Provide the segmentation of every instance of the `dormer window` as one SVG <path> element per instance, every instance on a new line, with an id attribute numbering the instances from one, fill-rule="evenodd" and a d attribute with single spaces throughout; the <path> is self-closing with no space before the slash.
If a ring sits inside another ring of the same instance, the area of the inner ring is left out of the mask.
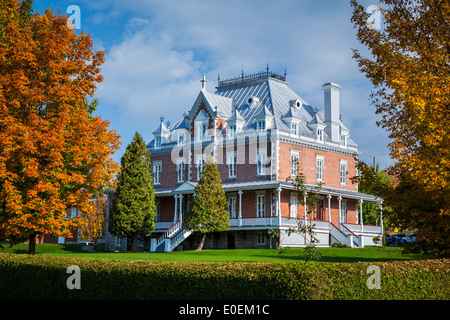
<path id="1" fill-rule="evenodd" d="M 318 129 L 317 132 L 317 137 L 318 141 L 323 142 L 324 140 L 323 130 L 322 129 Z"/>
<path id="2" fill-rule="evenodd" d="M 345 134 L 341 134 L 340 142 L 342 144 L 340 145 L 347 146 L 347 136 Z"/>
<path id="3" fill-rule="evenodd" d="M 155 148 L 160 148 L 161 146 L 161 137 L 155 137 Z"/>
<path id="4" fill-rule="evenodd" d="M 236 126 L 234 125 L 230 125 L 228 128 L 228 136 L 230 137 L 234 137 L 236 133 Z"/>
<path id="5" fill-rule="evenodd" d="M 258 121 L 257 124 L 257 132 L 260 133 L 264 132 L 266 127 L 266 125 L 265 121 Z"/>
<path id="6" fill-rule="evenodd" d="M 295 135 L 298 135 L 298 124 L 294 122 L 291 125 L 291 133 Z"/>

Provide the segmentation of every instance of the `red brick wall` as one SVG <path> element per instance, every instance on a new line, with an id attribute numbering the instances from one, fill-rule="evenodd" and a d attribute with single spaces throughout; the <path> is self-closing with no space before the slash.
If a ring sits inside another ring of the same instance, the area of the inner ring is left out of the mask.
<path id="1" fill-rule="evenodd" d="M 339 188 L 356 191 L 356 184 L 351 183 L 350 178 L 356 175 L 355 161 L 353 157 L 345 155 L 298 146 L 280 142 L 279 145 L 279 172 L 278 180 L 285 180 L 291 174 L 290 158 L 291 150 L 299 151 L 299 163 L 301 170 L 305 177 L 307 184 L 317 184 L 316 173 L 316 155 L 320 155 L 324 156 L 323 183 L 323 187 L 328 187 Z M 346 186 L 341 186 L 340 181 L 340 160 L 347 160 L 347 181 Z"/>

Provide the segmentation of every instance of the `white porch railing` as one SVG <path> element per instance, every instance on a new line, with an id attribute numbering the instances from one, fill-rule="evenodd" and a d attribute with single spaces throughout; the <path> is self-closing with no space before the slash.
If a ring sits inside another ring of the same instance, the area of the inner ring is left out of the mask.
<path id="1" fill-rule="evenodd" d="M 251 218 L 233 219 L 229 219 L 230 226 L 233 227 L 241 227 L 262 226 L 274 226 L 274 227 L 278 225 L 278 217 L 266 217 L 262 218 Z"/>

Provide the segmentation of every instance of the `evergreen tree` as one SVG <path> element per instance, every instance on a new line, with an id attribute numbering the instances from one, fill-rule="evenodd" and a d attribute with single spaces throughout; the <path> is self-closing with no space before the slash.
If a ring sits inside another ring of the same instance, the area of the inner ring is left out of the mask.
<path id="1" fill-rule="evenodd" d="M 117 237 L 124 237 L 131 238 L 132 242 L 131 251 L 136 251 L 138 236 L 143 237 L 148 237 L 154 229 L 154 219 L 156 215 L 156 209 L 152 174 L 149 169 L 151 167 L 150 154 L 146 149 L 146 145 L 140 134 L 137 131 L 132 142 L 127 146 L 126 151 L 121 160 L 121 171 L 118 177 L 118 182 L 110 216 L 109 231 Z"/>
<path id="2" fill-rule="evenodd" d="M 195 198 L 190 202 L 188 211 L 186 215 L 186 228 L 202 234 L 202 239 L 196 251 L 202 250 L 206 237 L 207 232 L 214 232 L 225 231 L 229 229 L 229 219 L 227 210 L 228 204 L 225 192 L 221 183 L 220 173 L 218 172 L 216 164 L 212 160 L 203 167 L 202 175 L 198 185 L 195 189 Z"/>

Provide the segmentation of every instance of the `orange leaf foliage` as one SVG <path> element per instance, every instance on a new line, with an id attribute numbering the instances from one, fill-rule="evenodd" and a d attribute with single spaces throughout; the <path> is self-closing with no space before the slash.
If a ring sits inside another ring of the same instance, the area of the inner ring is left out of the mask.
<path id="1" fill-rule="evenodd" d="M 0 238 L 23 240 L 34 234 L 69 235 L 69 230 L 77 225 L 77 220 L 64 219 L 69 207 L 87 208 L 92 192 L 107 188 L 118 170 L 118 165 L 110 156 L 120 147 L 119 136 L 115 131 L 109 129 L 109 122 L 98 116 L 90 115 L 88 98 L 94 95 L 96 84 L 102 81 L 100 66 L 104 61 L 104 53 L 100 51 L 93 52 L 91 48 L 93 44 L 90 35 L 80 32 L 78 36 L 74 31 L 66 27 L 67 18 L 47 10 L 45 14 L 35 14 L 28 17 L 21 14 L 19 0 L 7 0 L 0 3 L 0 219 Z"/>

